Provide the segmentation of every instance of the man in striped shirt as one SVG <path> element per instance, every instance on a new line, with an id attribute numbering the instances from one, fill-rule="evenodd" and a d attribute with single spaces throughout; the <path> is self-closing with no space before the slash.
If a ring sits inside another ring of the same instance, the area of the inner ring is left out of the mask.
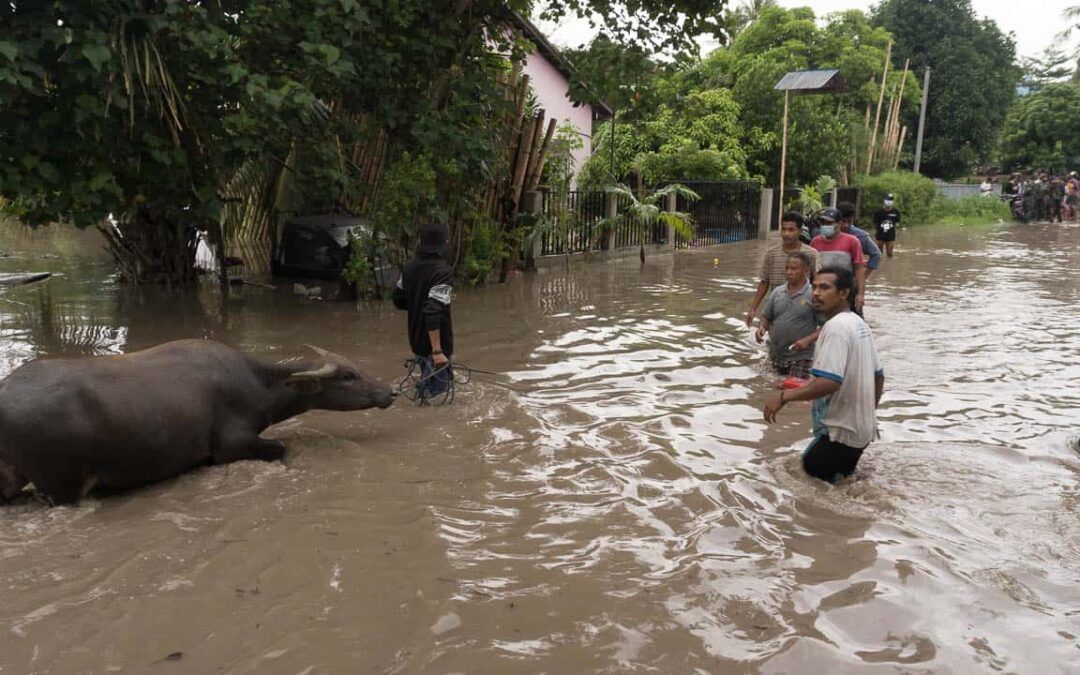
<path id="1" fill-rule="evenodd" d="M 763 300 L 770 291 L 786 283 L 785 268 L 788 256 L 792 253 L 801 252 L 811 257 L 811 277 L 818 267 L 818 256 L 816 250 L 801 242 L 799 238 L 804 220 L 802 214 L 793 211 L 782 214 L 780 228 L 781 242 L 769 248 L 762 258 L 758 274 L 759 282 L 746 317 L 746 326 L 751 328 Z"/>

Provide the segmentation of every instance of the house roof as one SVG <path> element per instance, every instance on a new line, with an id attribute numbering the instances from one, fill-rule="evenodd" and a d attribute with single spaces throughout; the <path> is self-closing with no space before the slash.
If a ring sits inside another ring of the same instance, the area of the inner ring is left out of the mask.
<path id="1" fill-rule="evenodd" d="M 833 92 L 843 91 L 844 83 L 838 69 L 829 69 L 825 70 L 808 70 L 787 72 L 774 87 L 775 90 L 786 91 Z"/>
<path id="2" fill-rule="evenodd" d="M 522 31 L 528 39 L 536 45 L 539 53 L 546 59 L 569 81 L 578 81 L 591 95 L 592 92 L 571 61 L 557 49 L 537 27 L 529 20 L 517 12 L 510 11 L 513 21 Z M 602 100 L 595 98 L 596 102 L 590 104 L 605 116 L 610 117 L 614 115 L 612 109 Z"/>

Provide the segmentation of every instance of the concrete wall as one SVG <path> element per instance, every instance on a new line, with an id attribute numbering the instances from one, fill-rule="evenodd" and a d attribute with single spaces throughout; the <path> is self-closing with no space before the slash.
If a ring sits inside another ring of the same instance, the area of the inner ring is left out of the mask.
<path id="1" fill-rule="evenodd" d="M 530 84 L 536 95 L 539 106 L 546 111 L 547 119 L 557 118 L 557 126 L 561 126 L 566 119 L 577 129 L 582 138 L 583 147 L 574 153 L 574 169 L 575 175 L 592 152 L 591 134 L 593 111 L 590 105 L 585 104 L 575 107 L 568 97 L 569 83 L 566 77 L 538 52 L 528 55 L 524 70 L 530 77 Z"/>

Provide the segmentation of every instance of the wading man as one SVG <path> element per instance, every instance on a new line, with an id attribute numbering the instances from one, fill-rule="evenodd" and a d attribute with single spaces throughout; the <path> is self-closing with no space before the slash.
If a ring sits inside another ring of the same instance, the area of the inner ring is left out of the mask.
<path id="1" fill-rule="evenodd" d="M 840 212 L 834 208 L 827 208 L 818 216 L 821 223 L 820 234 L 812 240 L 811 245 L 818 253 L 820 266 L 838 266 L 849 270 L 854 276 L 854 286 L 849 300 L 851 309 L 856 312 L 861 312 L 864 299 L 866 265 L 861 245 L 856 237 L 842 232 L 837 224 L 840 219 Z"/>
<path id="2" fill-rule="evenodd" d="M 773 366 L 780 374 L 809 379 L 814 350 L 811 340 L 803 340 L 817 331 L 816 314 L 812 305 L 809 276 L 813 262 L 809 256 L 801 251 L 788 254 L 785 270 L 786 284 L 775 289 L 768 296 L 762 308 L 760 324 L 756 334 L 757 341 L 761 343 L 767 331 L 770 337 L 770 354 Z"/>
<path id="3" fill-rule="evenodd" d="M 406 263 L 401 276 L 393 292 L 393 302 L 398 309 L 407 311 L 407 320 L 409 344 L 421 367 L 420 400 L 425 401 L 448 390 L 453 377 L 450 361 L 454 348 L 450 306 L 454 272 L 444 257 L 447 236 L 445 224 L 429 223 L 422 228 L 416 255 Z"/>
<path id="4" fill-rule="evenodd" d="M 763 300 L 770 291 L 785 284 L 785 266 L 789 253 L 802 252 L 811 257 L 810 275 L 817 269 L 817 251 L 799 240 L 803 224 L 803 216 L 797 212 L 787 212 L 782 215 L 780 228 L 781 242 L 769 248 L 764 255 L 759 268 L 757 289 L 746 317 L 746 327 L 752 327 L 754 319 Z"/>
<path id="5" fill-rule="evenodd" d="M 878 209 L 873 215 L 876 232 L 877 243 L 880 249 L 884 250 L 889 258 L 893 258 L 896 235 L 896 230 L 900 223 L 901 214 L 894 204 L 892 193 L 886 195 L 882 209 Z"/>
<path id="6" fill-rule="evenodd" d="M 837 208 L 840 214 L 838 222 L 841 232 L 855 236 L 859 241 L 863 252 L 867 270 L 865 274 L 867 281 L 873 272 L 879 267 L 882 251 L 868 233 L 855 225 L 856 208 L 854 204 L 845 201 L 838 203 Z"/>
<path id="7" fill-rule="evenodd" d="M 817 272 L 812 285 L 813 308 L 827 318 L 816 346 L 810 382 L 801 388 L 781 391 L 768 397 L 763 408 L 765 421 L 773 423 L 781 409 L 790 401 L 813 401 L 814 438 L 802 455 L 803 468 L 812 476 L 831 482 L 852 474 L 864 450 L 877 436 L 876 411 L 884 388 L 884 374 L 869 328 L 863 320 L 849 310 L 848 297 L 852 291 L 853 280 L 850 271 L 841 267 L 826 267 Z"/>

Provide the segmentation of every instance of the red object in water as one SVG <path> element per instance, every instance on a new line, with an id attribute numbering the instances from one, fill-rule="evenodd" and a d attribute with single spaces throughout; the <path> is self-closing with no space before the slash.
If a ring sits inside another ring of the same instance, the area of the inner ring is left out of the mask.
<path id="1" fill-rule="evenodd" d="M 805 386 L 809 382 L 802 378 L 792 376 L 785 379 L 781 382 L 780 389 L 796 389 Z"/>

